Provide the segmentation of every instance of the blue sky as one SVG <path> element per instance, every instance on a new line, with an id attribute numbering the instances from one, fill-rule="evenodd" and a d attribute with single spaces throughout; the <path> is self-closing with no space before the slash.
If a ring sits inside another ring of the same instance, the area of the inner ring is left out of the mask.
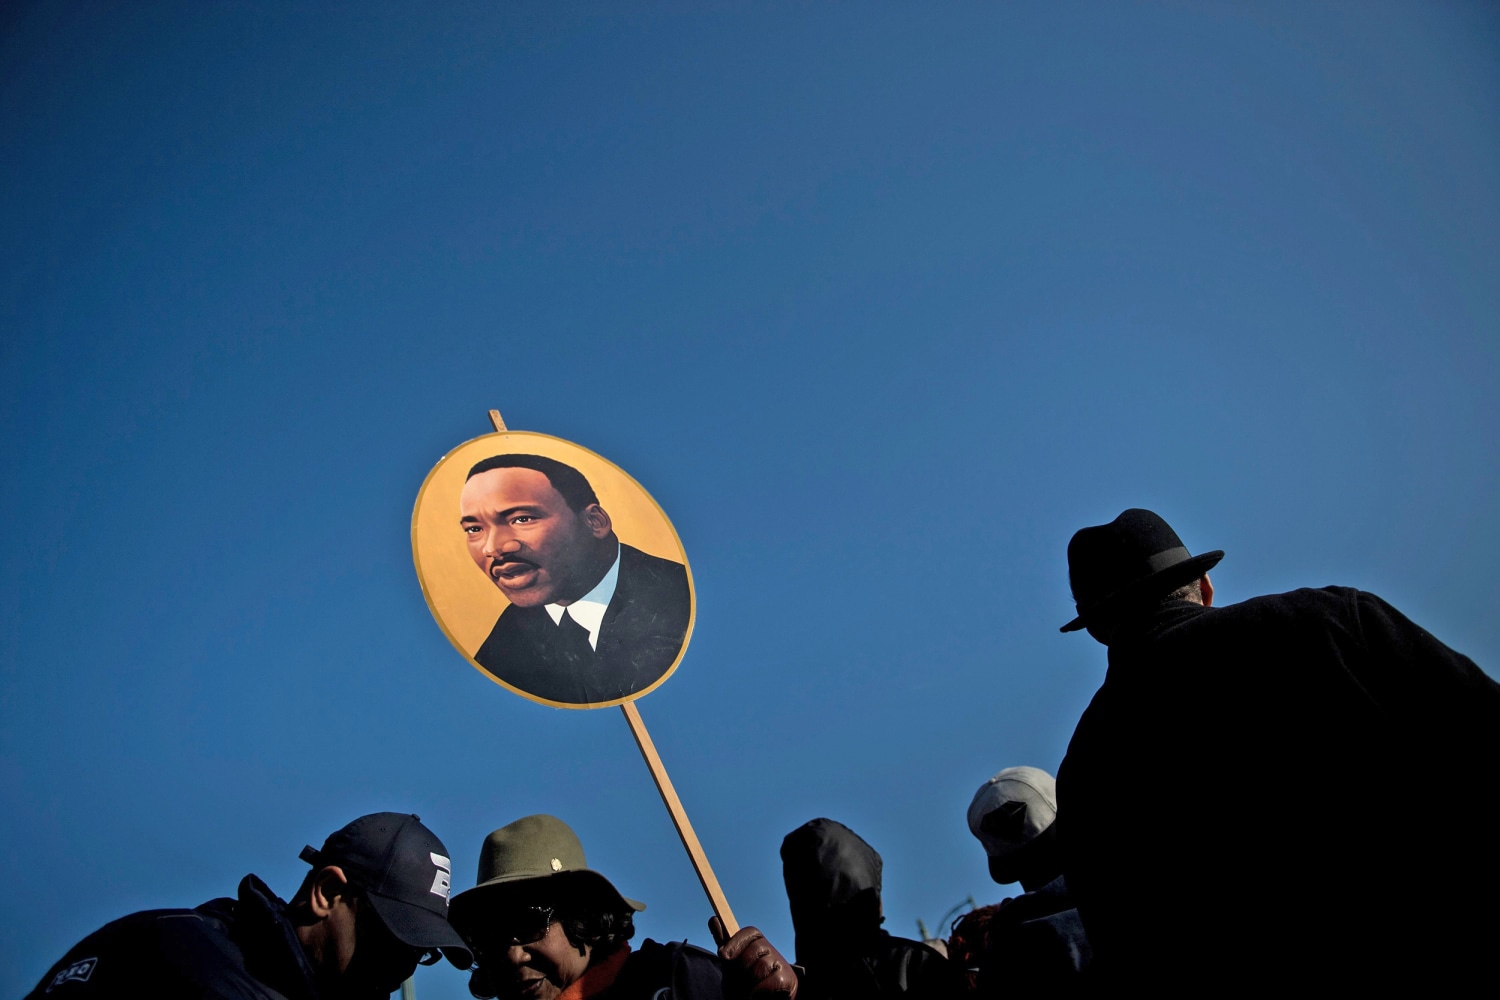
<path id="1" fill-rule="evenodd" d="M 708 908 L 619 713 L 546 710 L 488 683 L 453 652 L 426 611 L 411 564 L 408 518 L 426 471 L 499 408 L 511 426 L 576 440 L 629 470 L 672 516 L 693 566 L 700 611 L 682 668 L 639 705 L 737 915 L 792 949 L 777 850 L 784 833 L 820 814 L 848 823 L 885 855 L 888 927 L 906 935 L 966 897 L 1001 899 L 962 817 L 975 787 L 1001 766 L 1056 766 L 1104 667 L 1102 647 L 1056 628 L 1072 615 L 1063 553 L 1071 532 L 1138 505 L 1162 512 L 1194 550 L 1223 548 L 1218 600 L 1331 582 L 1375 590 L 1494 675 L 1500 659 L 1500 400 L 1500 16 L 1490 4 L 793 5 L 363 5 L 334 10 L 263 2 L 116 6 L 12 5 L 0 16 L 0 253 L 0 434 L 7 474 L 0 478 L 0 865 L 0 992 L 18 996 L 80 935 L 133 908 L 198 904 L 254 870 L 287 894 L 300 878 L 299 848 L 368 810 L 415 810 L 448 843 L 464 888 L 488 830 L 533 811 L 563 816 L 621 891 L 649 902 L 640 935 L 705 943 Z M 466 997 L 462 975 L 422 969 L 423 996 Z"/>

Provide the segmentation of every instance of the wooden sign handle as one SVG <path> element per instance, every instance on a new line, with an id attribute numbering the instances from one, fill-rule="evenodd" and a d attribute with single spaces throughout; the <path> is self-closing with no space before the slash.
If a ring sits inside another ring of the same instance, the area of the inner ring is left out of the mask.
<path id="1" fill-rule="evenodd" d="M 739 926 L 734 916 L 640 715 L 633 702 L 626 702 L 620 706 L 660 794 L 693 865 L 696 873 L 715 913 L 723 924 L 727 935 L 738 933 Z M 498 409 L 489 409 L 488 414 L 496 431 L 505 432 L 507 428 Z"/>
<path id="2" fill-rule="evenodd" d="M 626 702 L 620 706 L 645 761 L 715 913 L 723 923 L 727 934 L 732 935 L 738 932 L 739 926 L 691 824 L 634 702 Z"/>

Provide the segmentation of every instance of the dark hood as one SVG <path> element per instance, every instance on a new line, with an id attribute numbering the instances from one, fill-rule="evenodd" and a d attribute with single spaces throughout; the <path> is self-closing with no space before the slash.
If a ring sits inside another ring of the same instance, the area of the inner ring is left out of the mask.
<path id="1" fill-rule="evenodd" d="M 882 919 L 880 901 L 882 862 L 879 854 L 850 829 L 835 821 L 819 817 L 788 834 L 781 846 L 783 874 L 796 936 L 796 949 L 799 961 L 822 952 L 860 947 L 878 938 Z"/>

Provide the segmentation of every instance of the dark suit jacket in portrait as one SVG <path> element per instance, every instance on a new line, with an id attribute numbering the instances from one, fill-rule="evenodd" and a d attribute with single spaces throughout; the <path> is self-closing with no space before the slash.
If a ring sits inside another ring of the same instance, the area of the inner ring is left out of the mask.
<path id="1" fill-rule="evenodd" d="M 549 701 L 572 704 L 591 704 L 617 700 L 647 688 L 664 675 L 681 651 L 691 616 L 691 599 L 685 566 L 621 543 L 616 587 L 601 623 L 596 649 L 589 648 L 586 630 L 565 614 L 560 624 L 553 621 L 544 606 L 525 608 L 513 605 L 505 609 L 473 659 L 495 677 L 523 691 Z"/>

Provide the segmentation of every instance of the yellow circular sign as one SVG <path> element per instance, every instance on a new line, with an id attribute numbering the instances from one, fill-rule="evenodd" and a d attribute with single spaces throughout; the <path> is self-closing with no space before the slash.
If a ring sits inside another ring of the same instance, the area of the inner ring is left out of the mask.
<path id="1" fill-rule="evenodd" d="M 633 478 L 606 459 L 576 444 L 541 433 L 504 431 L 473 439 L 452 450 L 429 473 L 418 494 L 412 521 L 413 557 L 424 597 L 442 631 L 470 664 L 507 689 L 544 705 L 596 709 L 635 699 L 659 686 L 677 667 L 690 639 L 695 612 L 692 578 L 682 544 L 663 510 Z"/>

